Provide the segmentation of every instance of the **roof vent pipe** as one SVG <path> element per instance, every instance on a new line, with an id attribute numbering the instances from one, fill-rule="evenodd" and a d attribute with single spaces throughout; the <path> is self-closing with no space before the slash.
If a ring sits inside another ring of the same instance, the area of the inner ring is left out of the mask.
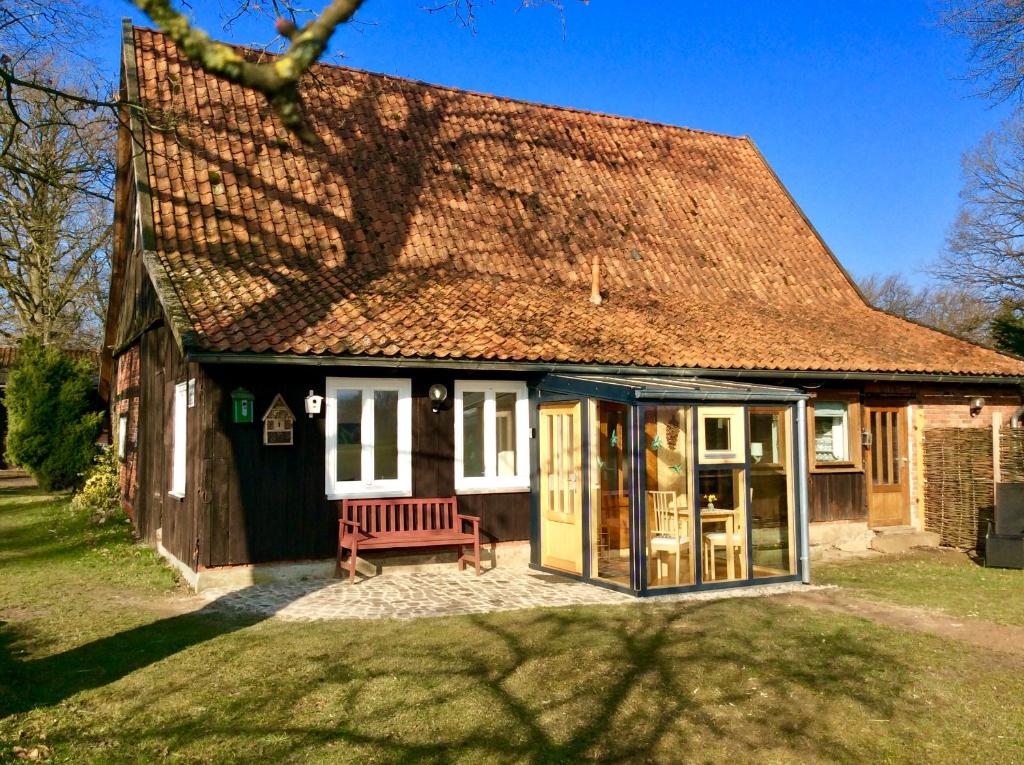
<path id="1" fill-rule="evenodd" d="M 600 305 L 603 301 L 601 295 L 600 270 L 600 255 L 595 253 L 593 257 L 592 266 L 592 288 L 590 298 L 590 302 L 595 305 Z"/>

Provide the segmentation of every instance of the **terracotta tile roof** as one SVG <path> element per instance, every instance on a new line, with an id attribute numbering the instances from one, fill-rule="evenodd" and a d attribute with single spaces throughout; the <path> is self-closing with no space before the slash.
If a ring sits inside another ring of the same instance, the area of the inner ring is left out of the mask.
<path id="1" fill-rule="evenodd" d="M 65 348 L 62 353 L 76 361 L 85 360 L 95 365 L 98 361 L 98 353 L 95 349 L 72 348 Z M 17 359 L 18 351 L 18 346 L 0 346 L 0 368 L 5 368 L 12 367 Z"/>
<path id="2" fill-rule="evenodd" d="M 322 143 L 309 149 L 288 138 L 258 96 L 194 70 L 163 35 L 137 28 L 134 37 L 141 97 L 161 130 L 147 130 L 146 148 L 157 254 L 199 350 L 521 360 L 687 367 L 1024 375 L 1023 362 L 879 312 L 867 306 L 749 140 L 599 114 L 519 102 L 332 66 L 318 66 L 305 87 L 307 110 Z M 601 256 L 604 305 L 588 303 L 592 255 Z"/>

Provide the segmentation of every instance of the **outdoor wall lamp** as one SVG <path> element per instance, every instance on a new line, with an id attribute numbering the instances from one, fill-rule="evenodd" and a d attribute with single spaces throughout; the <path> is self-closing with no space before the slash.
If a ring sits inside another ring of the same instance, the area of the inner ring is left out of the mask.
<path id="1" fill-rule="evenodd" d="M 446 387 L 441 384 L 432 384 L 429 389 L 428 394 L 431 404 L 432 412 L 436 414 L 440 412 L 441 404 L 448 398 L 448 392 Z"/>
<path id="2" fill-rule="evenodd" d="M 304 400 L 304 409 L 310 419 L 315 415 L 320 414 L 323 402 L 323 396 L 315 394 L 313 390 L 310 390 L 308 395 Z"/>
<path id="3" fill-rule="evenodd" d="M 971 418 L 979 415 L 985 404 L 985 399 L 982 397 L 975 397 L 970 400 L 969 405 Z"/>

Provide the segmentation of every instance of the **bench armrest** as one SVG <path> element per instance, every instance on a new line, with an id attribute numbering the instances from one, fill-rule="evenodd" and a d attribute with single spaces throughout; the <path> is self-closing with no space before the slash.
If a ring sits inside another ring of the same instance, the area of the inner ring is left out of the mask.
<path id="1" fill-rule="evenodd" d="M 355 521 L 343 518 L 338 518 L 339 524 L 341 524 L 350 527 L 354 530 L 358 530 L 358 523 Z"/>
<path id="2" fill-rule="evenodd" d="M 480 519 L 478 516 L 469 515 L 465 515 L 457 513 L 455 516 L 457 520 L 469 522 L 473 525 L 475 534 L 478 531 Z"/>

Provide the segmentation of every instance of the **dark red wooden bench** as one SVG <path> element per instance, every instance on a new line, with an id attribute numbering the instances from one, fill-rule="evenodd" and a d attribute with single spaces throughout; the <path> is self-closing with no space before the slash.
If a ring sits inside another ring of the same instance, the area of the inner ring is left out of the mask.
<path id="1" fill-rule="evenodd" d="M 480 575 L 480 542 L 478 517 L 458 514 L 456 497 L 422 499 L 342 499 L 339 511 L 339 527 L 337 569 L 341 573 L 343 550 L 349 550 L 348 570 L 350 582 L 354 581 L 356 560 L 359 551 L 454 545 L 458 547 L 458 570 L 464 570 L 467 559 L 463 552 L 465 545 L 473 544 L 473 558 L 476 574 Z M 471 531 L 465 531 L 466 524 L 471 525 Z"/>

